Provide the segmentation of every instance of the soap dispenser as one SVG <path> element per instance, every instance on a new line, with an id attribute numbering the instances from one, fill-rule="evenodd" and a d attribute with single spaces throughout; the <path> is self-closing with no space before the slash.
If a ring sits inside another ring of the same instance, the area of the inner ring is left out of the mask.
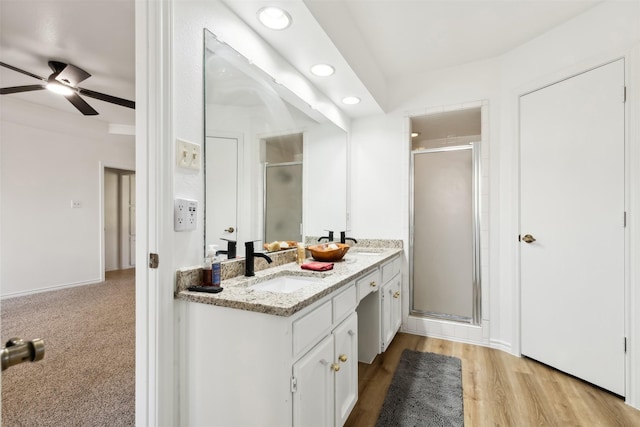
<path id="1" fill-rule="evenodd" d="M 203 270 L 203 281 L 202 285 L 205 286 L 210 286 L 213 284 L 212 281 L 213 280 L 212 275 L 212 259 L 210 258 L 208 252 L 204 259 L 202 270 Z"/>
<path id="2" fill-rule="evenodd" d="M 207 258 L 210 260 L 212 273 L 211 278 L 212 278 L 211 283 L 214 286 L 220 286 L 221 278 L 221 259 L 217 253 L 217 245 L 208 245 Z"/>

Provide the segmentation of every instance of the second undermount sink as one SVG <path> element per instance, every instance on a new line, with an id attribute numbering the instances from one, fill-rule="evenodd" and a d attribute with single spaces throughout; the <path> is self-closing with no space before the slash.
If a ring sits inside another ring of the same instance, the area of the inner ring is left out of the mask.
<path id="1" fill-rule="evenodd" d="M 258 292 L 259 291 L 281 293 L 291 293 L 301 289 L 312 284 L 318 283 L 321 279 L 320 278 L 300 276 L 277 276 L 277 277 L 258 283 L 247 288 Z"/>

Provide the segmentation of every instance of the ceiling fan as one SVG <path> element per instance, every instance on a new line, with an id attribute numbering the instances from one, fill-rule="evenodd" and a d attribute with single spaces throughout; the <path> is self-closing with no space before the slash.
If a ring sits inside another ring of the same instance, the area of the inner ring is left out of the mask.
<path id="1" fill-rule="evenodd" d="M 0 66 L 2 66 L 12 70 L 32 77 L 42 81 L 40 84 L 0 88 L 0 95 L 41 90 L 46 89 L 62 95 L 84 115 L 98 115 L 99 113 L 88 104 L 80 95 L 82 95 L 129 108 L 135 109 L 135 102 L 79 87 L 77 85 L 91 76 L 89 73 L 73 65 L 55 61 L 49 61 L 48 64 L 53 72 L 48 78 L 44 78 L 2 62 L 0 62 Z"/>

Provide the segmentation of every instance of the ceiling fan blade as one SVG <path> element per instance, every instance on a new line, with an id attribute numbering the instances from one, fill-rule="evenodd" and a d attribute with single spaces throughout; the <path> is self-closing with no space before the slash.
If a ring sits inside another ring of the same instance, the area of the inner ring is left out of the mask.
<path id="1" fill-rule="evenodd" d="M 54 78 L 58 81 L 75 87 L 78 84 L 86 79 L 91 76 L 91 74 L 73 65 L 69 64 L 65 64 L 58 62 L 54 61 L 50 61 L 49 63 L 51 67 L 57 74 Z M 61 68 L 63 66 L 59 73 L 57 70 Z"/>
<path id="2" fill-rule="evenodd" d="M 90 97 L 104 101 L 122 106 L 133 109 L 135 109 L 135 102 L 128 100 L 97 92 L 86 89 L 81 88 L 77 88 L 80 93 L 86 96 Z"/>
<path id="3" fill-rule="evenodd" d="M 87 115 L 98 115 L 99 113 L 94 109 L 76 93 L 74 93 L 71 95 L 65 96 L 82 114 Z"/>
<path id="4" fill-rule="evenodd" d="M 27 71 L 23 70 L 2 62 L 0 62 L 0 66 L 7 68 L 12 70 L 29 76 L 40 80 L 46 81 L 46 79 L 42 77 L 36 75 Z"/>
<path id="5" fill-rule="evenodd" d="M 45 89 L 45 85 L 28 85 L 26 86 L 20 86 L 12 87 L 0 88 L 0 95 L 10 94 L 15 93 L 26 92 L 40 90 Z"/>

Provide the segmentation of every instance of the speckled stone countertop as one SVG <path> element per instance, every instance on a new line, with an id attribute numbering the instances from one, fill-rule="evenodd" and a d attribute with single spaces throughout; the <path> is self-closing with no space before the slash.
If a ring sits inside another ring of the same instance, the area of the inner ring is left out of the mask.
<path id="1" fill-rule="evenodd" d="M 320 272 L 305 270 L 294 262 L 256 272 L 256 276 L 250 278 L 241 276 L 224 280 L 220 283 L 224 290 L 216 294 L 201 293 L 180 289 L 176 291 L 176 298 L 193 302 L 227 307 L 282 316 L 290 316 L 367 273 L 402 252 L 402 248 L 387 248 L 353 247 L 340 262 L 335 262 L 333 270 Z M 297 291 L 289 293 L 279 293 L 250 289 L 251 286 L 279 276 L 302 276 L 318 278 L 319 279 Z M 308 258 L 307 262 L 314 259 Z"/>

